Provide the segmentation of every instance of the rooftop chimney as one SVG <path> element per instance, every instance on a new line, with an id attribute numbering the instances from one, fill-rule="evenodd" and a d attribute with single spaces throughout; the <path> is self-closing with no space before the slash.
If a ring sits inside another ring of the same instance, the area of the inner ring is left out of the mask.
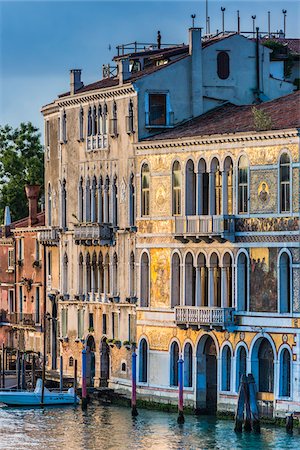
<path id="1" fill-rule="evenodd" d="M 73 69 L 71 70 L 70 71 L 70 91 L 71 95 L 75 94 L 77 90 L 81 88 L 83 86 L 83 82 L 81 80 L 81 69 Z"/>
<path id="2" fill-rule="evenodd" d="M 25 189 L 26 194 L 29 204 L 29 216 L 28 225 L 31 226 L 35 225 L 38 221 L 37 219 L 38 199 L 40 189 L 40 185 L 32 185 L 26 184 Z"/>
<path id="3" fill-rule="evenodd" d="M 131 75 L 130 68 L 130 63 L 129 59 L 121 59 L 123 60 L 119 61 L 118 68 L 119 78 L 120 84 L 122 84 L 127 80 L 129 79 Z"/>

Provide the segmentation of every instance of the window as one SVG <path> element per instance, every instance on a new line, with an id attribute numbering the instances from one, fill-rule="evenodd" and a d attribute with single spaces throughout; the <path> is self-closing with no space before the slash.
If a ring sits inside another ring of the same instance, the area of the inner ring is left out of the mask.
<path id="1" fill-rule="evenodd" d="M 91 291 L 93 294 L 93 300 L 94 298 L 94 293 L 98 291 L 98 276 L 97 259 L 97 255 L 95 251 L 94 250 L 92 257 L 92 263 L 91 267 L 92 273 L 91 287 Z"/>
<path id="2" fill-rule="evenodd" d="M 142 339 L 139 346 L 139 382 L 143 382 L 146 383 L 148 378 L 148 345 L 145 339 Z"/>
<path id="3" fill-rule="evenodd" d="M 210 278 L 210 282 L 213 283 L 213 286 L 210 286 L 210 291 L 212 294 L 213 306 L 217 307 L 221 307 L 221 268 L 220 268 L 218 255 L 214 252 L 211 256 L 210 261 L 210 271 L 211 269 L 213 274 L 212 281 Z"/>
<path id="4" fill-rule="evenodd" d="M 79 141 L 83 141 L 84 139 L 84 111 L 82 105 L 79 110 Z"/>
<path id="5" fill-rule="evenodd" d="M 98 206 L 97 204 L 98 219 L 98 223 L 103 223 L 103 180 L 101 176 L 100 176 L 98 180 L 97 193 L 97 200 Z"/>
<path id="6" fill-rule="evenodd" d="M 228 214 L 229 215 L 233 214 L 233 165 L 232 160 L 229 156 L 225 158 L 224 167 L 224 178 L 225 176 L 224 184 L 223 189 L 224 187 L 223 193 L 224 191 L 224 209 L 223 214 L 227 215 Z"/>
<path id="7" fill-rule="evenodd" d="M 192 216 L 196 214 L 196 177 L 194 169 L 194 164 L 192 160 L 188 160 L 188 161 L 186 165 L 186 182 L 185 203 L 186 215 L 192 215 Z"/>
<path id="8" fill-rule="evenodd" d="M 247 213 L 248 213 L 248 162 L 246 157 L 245 156 L 241 156 L 239 160 L 238 169 L 238 213 L 242 214 Z"/>
<path id="9" fill-rule="evenodd" d="M 93 135 L 97 135 L 97 127 L 98 123 L 97 110 L 96 106 L 94 105 L 93 109 L 92 118 L 92 133 Z"/>
<path id="10" fill-rule="evenodd" d="M 68 293 L 68 258 L 66 253 L 65 252 L 63 259 L 63 274 L 62 287 L 62 291 L 64 295 L 67 295 Z"/>
<path id="11" fill-rule="evenodd" d="M 104 218 L 104 223 L 109 223 L 110 221 L 110 201 L 109 203 L 110 197 L 110 180 L 107 174 L 105 181 L 104 189 L 103 202 Z"/>
<path id="12" fill-rule="evenodd" d="M 45 140 L 46 147 L 49 147 L 50 143 L 50 123 L 48 119 L 46 122 Z"/>
<path id="13" fill-rule="evenodd" d="M 49 182 L 48 189 L 48 197 L 47 208 L 48 216 L 47 214 L 48 220 L 48 225 L 51 226 L 52 224 L 52 195 L 51 186 Z"/>
<path id="14" fill-rule="evenodd" d="M 77 325 L 78 339 L 82 339 L 84 336 L 84 310 L 82 309 L 78 309 L 77 314 Z"/>
<path id="15" fill-rule="evenodd" d="M 238 391 L 240 385 L 241 379 L 241 377 L 247 373 L 247 363 L 246 359 L 247 357 L 245 348 L 242 346 L 240 347 L 239 347 L 236 359 L 237 366 L 236 377 L 236 390 Z"/>
<path id="16" fill-rule="evenodd" d="M 287 153 L 281 155 L 280 162 L 280 212 L 289 212 L 290 210 L 290 159 Z"/>
<path id="17" fill-rule="evenodd" d="M 102 134 L 105 135 L 107 134 L 107 107 L 106 102 L 103 107 L 102 116 L 102 122 L 103 120 L 102 127 Z"/>
<path id="18" fill-rule="evenodd" d="M 149 125 L 152 126 L 162 126 L 167 125 L 166 102 L 166 94 L 149 94 Z"/>
<path id="19" fill-rule="evenodd" d="M 201 306 L 208 306 L 208 270 L 206 262 L 206 258 L 204 254 L 200 253 L 198 256 L 197 263 L 197 270 L 199 270 L 199 274 L 198 274 L 200 281 L 200 290 L 199 294 L 200 298 L 198 301 Z"/>
<path id="20" fill-rule="evenodd" d="M 108 252 L 105 256 L 104 267 L 104 290 L 105 294 L 109 294 L 111 290 L 110 281 L 110 260 Z"/>
<path id="21" fill-rule="evenodd" d="M 113 258 L 113 296 L 117 296 L 118 294 L 118 258 L 116 253 L 114 253 Z"/>
<path id="22" fill-rule="evenodd" d="M 240 253 L 238 257 L 237 264 L 237 307 L 238 311 L 246 311 L 248 307 L 248 275 L 249 271 L 248 264 L 248 260 L 245 253 Z"/>
<path id="23" fill-rule="evenodd" d="M 227 345 L 223 348 L 222 357 L 222 390 L 225 391 L 230 391 L 231 389 L 231 351 L 228 345 Z"/>
<path id="24" fill-rule="evenodd" d="M 285 397 L 290 397 L 291 395 L 291 357 L 290 353 L 287 348 L 281 351 L 280 358 L 280 386 L 279 393 L 280 391 L 280 396 Z"/>
<path id="25" fill-rule="evenodd" d="M 113 201 L 112 209 L 112 213 L 113 217 L 112 218 L 113 226 L 116 227 L 117 227 L 118 223 L 118 193 L 117 180 L 117 176 L 115 176 L 113 180 L 112 191 L 112 203 Z"/>
<path id="26" fill-rule="evenodd" d="M 13 270 L 14 268 L 14 249 L 9 249 L 8 252 L 8 270 Z"/>
<path id="27" fill-rule="evenodd" d="M 18 260 L 21 261 L 23 260 L 24 249 L 23 240 L 21 237 L 18 241 Z"/>
<path id="28" fill-rule="evenodd" d="M 90 222 L 91 220 L 91 193 L 90 180 L 88 176 L 86 183 L 85 190 L 85 222 Z"/>
<path id="29" fill-rule="evenodd" d="M 101 251 L 100 251 L 98 256 L 98 260 L 99 278 L 99 291 L 100 293 L 104 293 L 104 271 L 103 256 Z"/>
<path id="30" fill-rule="evenodd" d="M 215 174 L 215 214 L 217 215 L 221 215 L 222 211 L 222 174 L 219 167 L 219 162 L 217 163 Z"/>
<path id="31" fill-rule="evenodd" d="M 128 134 L 132 134 L 134 131 L 134 119 L 133 108 L 133 104 L 131 100 L 130 101 L 128 107 L 127 125 L 127 132 Z"/>
<path id="32" fill-rule="evenodd" d="M 36 239 L 35 246 L 35 260 L 38 261 L 40 260 L 40 245 L 38 239 Z"/>
<path id="33" fill-rule="evenodd" d="M 36 295 L 35 312 L 35 323 L 40 323 L 40 288 L 38 287 L 36 287 Z"/>
<path id="34" fill-rule="evenodd" d="M 170 353 L 170 385 L 173 386 L 178 386 L 178 367 L 179 351 L 179 347 L 177 343 L 178 342 L 173 342 L 171 346 Z"/>
<path id="35" fill-rule="evenodd" d="M 130 177 L 129 188 L 129 224 L 131 227 L 135 226 L 135 193 L 134 180 L 134 176 L 132 173 Z"/>
<path id="36" fill-rule="evenodd" d="M 19 286 L 19 311 L 21 316 L 22 316 L 23 308 L 23 286 Z"/>
<path id="37" fill-rule="evenodd" d="M 74 358 L 71 356 L 69 359 L 69 367 L 73 367 L 74 365 Z"/>
<path id="38" fill-rule="evenodd" d="M 130 284 L 129 289 L 130 297 L 134 297 L 135 295 L 135 259 L 134 254 L 135 253 L 131 252 L 130 257 L 130 273 L 129 282 Z"/>
<path id="39" fill-rule="evenodd" d="M 91 260 L 90 253 L 87 253 L 86 256 L 86 290 L 86 294 L 89 294 L 91 291 Z"/>
<path id="40" fill-rule="evenodd" d="M 193 371 L 193 360 L 192 347 L 190 343 L 187 343 L 184 348 L 184 386 L 187 387 L 192 387 L 193 383 L 192 381 Z"/>
<path id="41" fill-rule="evenodd" d="M 193 256 L 190 252 L 186 255 L 185 262 L 185 305 L 188 306 L 195 306 L 195 297 L 196 277 L 196 270 L 194 266 L 193 260 Z"/>
<path id="42" fill-rule="evenodd" d="M 83 255 L 81 252 L 79 255 L 79 268 L 78 285 L 78 294 L 81 295 L 83 294 Z"/>
<path id="43" fill-rule="evenodd" d="M 217 58 L 217 73 L 219 78 L 223 80 L 228 78 L 230 73 L 230 69 L 229 65 L 230 61 L 229 60 L 229 56 L 227 52 L 223 51 L 222 51 L 218 53 Z"/>
<path id="44" fill-rule="evenodd" d="M 173 200 L 172 207 L 172 211 L 173 215 L 180 215 L 181 213 L 181 167 L 179 162 L 175 161 L 173 165 L 172 178 Z"/>
<path id="45" fill-rule="evenodd" d="M 128 314 L 128 341 L 130 342 L 134 342 L 135 338 L 135 316 L 132 314 Z"/>
<path id="46" fill-rule="evenodd" d="M 142 200 L 141 209 L 141 215 L 144 216 L 148 216 L 150 212 L 150 174 L 149 167 L 147 163 L 142 164 L 141 177 L 141 196 Z"/>
<path id="47" fill-rule="evenodd" d="M 104 312 L 102 315 L 102 332 L 105 336 L 107 333 L 107 316 Z"/>
<path id="48" fill-rule="evenodd" d="M 62 142 L 65 143 L 67 142 L 67 120 L 66 111 L 64 110 L 62 114 L 62 121 L 61 126 L 62 124 Z"/>
<path id="49" fill-rule="evenodd" d="M 171 277 L 171 308 L 173 308 L 180 305 L 181 288 L 180 271 L 180 259 L 178 254 L 174 253 L 172 257 L 172 261 L 171 268 L 172 272 Z"/>
<path id="50" fill-rule="evenodd" d="M 97 221 L 97 181 L 95 175 L 92 180 L 91 193 L 91 220 L 93 223 Z"/>
<path id="51" fill-rule="evenodd" d="M 62 331 L 62 337 L 67 337 L 68 327 L 68 310 L 65 308 L 64 307 L 61 311 L 61 315 Z"/>
<path id="52" fill-rule="evenodd" d="M 78 188 L 78 218 L 79 222 L 83 222 L 83 215 L 84 205 L 83 186 L 83 181 L 82 176 L 79 181 Z"/>
<path id="53" fill-rule="evenodd" d="M 92 111 L 91 107 L 89 107 L 88 112 L 87 129 L 87 135 L 90 136 L 92 135 Z"/>
<path id="54" fill-rule="evenodd" d="M 263 338 L 259 347 L 258 353 L 259 375 L 259 392 L 270 392 L 270 393 L 274 391 L 274 357 L 272 348 L 270 343 L 267 339 Z"/>
<path id="55" fill-rule="evenodd" d="M 209 206 L 209 173 L 207 172 L 205 159 L 201 158 L 199 161 L 198 166 L 198 182 L 197 180 L 198 186 L 198 214 L 201 215 L 206 215 L 208 214 Z"/>
<path id="56" fill-rule="evenodd" d="M 119 318 L 118 313 L 113 312 L 112 315 L 112 335 L 113 339 L 118 339 L 119 335 Z"/>
<path id="57" fill-rule="evenodd" d="M 61 186 L 61 224 L 62 228 L 66 228 L 67 226 L 67 219 L 66 215 L 67 211 L 67 199 L 66 184 L 66 180 L 64 179 Z"/>
<path id="58" fill-rule="evenodd" d="M 291 309 L 291 287 L 290 289 L 291 281 L 291 275 L 290 260 L 289 255 L 285 252 L 283 252 L 280 257 L 279 264 L 279 284 L 280 288 L 279 297 L 280 295 L 279 302 L 279 313 L 289 313 Z"/>
<path id="59" fill-rule="evenodd" d="M 7 312 L 11 313 L 15 312 L 15 307 L 14 296 L 14 292 L 13 290 L 9 290 L 9 311 Z"/>
<path id="60" fill-rule="evenodd" d="M 144 252 L 141 258 L 141 263 L 140 294 L 140 306 L 143 307 L 149 307 L 149 299 L 150 295 L 149 290 L 149 260 L 148 253 Z"/>
<path id="61" fill-rule="evenodd" d="M 232 278 L 232 259 L 230 254 L 229 253 L 225 253 L 223 260 L 222 275 L 223 279 L 222 283 L 224 308 L 225 307 L 232 307 L 233 305 L 233 299 Z"/>
<path id="62" fill-rule="evenodd" d="M 90 332 L 93 331 L 94 327 L 94 317 L 93 313 L 89 313 L 89 330 Z"/>
<path id="63" fill-rule="evenodd" d="M 116 137 L 118 133 L 117 132 L 117 106 L 115 101 L 113 104 L 112 113 L 112 117 L 110 123 L 110 134 L 112 137 Z"/>

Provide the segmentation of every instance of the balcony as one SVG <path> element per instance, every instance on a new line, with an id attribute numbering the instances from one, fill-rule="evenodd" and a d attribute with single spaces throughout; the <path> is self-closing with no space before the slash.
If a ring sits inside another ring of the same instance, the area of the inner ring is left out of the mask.
<path id="1" fill-rule="evenodd" d="M 102 135 L 98 134 L 100 135 L 89 136 L 87 137 L 86 142 L 86 150 L 89 151 L 97 150 L 102 149 L 107 149 L 108 147 L 108 143 L 107 136 L 106 134 Z"/>
<path id="2" fill-rule="evenodd" d="M 225 241 L 225 240 L 233 242 L 235 235 L 235 231 L 234 227 L 235 225 L 233 216 L 220 216 L 195 216 L 175 217 L 175 238 L 186 244 L 188 241 L 199 242 L 202 240 L 208 242 L 212 240 Z"/>
<path id="3" fill-rule="evenodd" d="M 27 326 L 32 326 L 34 327 L 41 322 L 41 315 L 37 314 L 27 313 L 14 312 L 12 313 L 6 313 L 8 314 L 3 313 L 0 320 L 3 324 L 4 323 L 12 325 Z"/>
<path id="4" fill-rule="evenodd" d="M 100 246 L 107 245 L 111 246 L 114 245 L 115 239 L 115 234 L 111 225 L 102 223 L 101 224 L 95 223 L 82 223 L 75 226 L 74 234 L 75 244 L 79 245 L 92 246 Z"/>
<path id="5" fill-rule="evenodd" d="M 186 328 L 190 327 L 205 328 L 217 328 L 224 329 L 234 324 L 234 308 L 207 307 L 189 306 L 179 306 L 175 308 L 175 321 L 177 326 Z"/>
<path id="6" fill-rule="evenodd" d="M 46 246 L 58 246 L 59 242 L 59 232 L 58 228 L 50 228 L 52 229 L 47 229 L 40 232 L 38 236 L 40 243 Z"/>

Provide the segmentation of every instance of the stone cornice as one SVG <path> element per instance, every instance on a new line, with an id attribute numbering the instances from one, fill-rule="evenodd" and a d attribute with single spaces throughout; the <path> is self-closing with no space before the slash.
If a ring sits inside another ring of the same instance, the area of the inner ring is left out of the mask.
<path id="1" fill-rule="evenodd" d="M 46 105 L 42 107 L 41 111 L 45 116 L 53 112 L 57 112 L 61 107 L 67 107 L 88 104 L 91 102 L 102 100 L 108 100 L 126 96 L 136 93 L 135 88 L 131 85 L 126 85 L 124 86 L 118 86 L 105 89 L 102 89 L 87 91 L 81 94 L 69 95 L 68 96 L 56 99 L 53 103 Z"/>
<path id="2" fill-rule="evenodd" d="M 186 147 L 204 145 L 226 143 L 249 142 L 265 141 L 272 139 L 285 139 L 299 137 L 299 133 L 298 129 L 288 129 L 284 130 L 274 130 L 267 132 L 246 132 L 227 134 L 196 136 L 189 138 L 176 138 L 165 140 L 157 140 L 142 142 L 135 144 L 135 150 L 146 150 L 168 148 Z"/>

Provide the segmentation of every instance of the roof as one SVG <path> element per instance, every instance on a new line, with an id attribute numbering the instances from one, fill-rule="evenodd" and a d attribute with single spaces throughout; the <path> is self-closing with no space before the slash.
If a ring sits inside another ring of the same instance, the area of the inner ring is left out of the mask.
<path id="1" fill-rule="evenodd" d="M 266 37 L 262 39 L 259 41 L 263 44 L 267 41 L 272 41 L 277 42 L 283 45 L 286 45 L 288 48 L 291 54 L 300 56 L 300 39 L 298 38 L 278 38 L 272 37 L 270 38 Z"/>
<path id="2" fill-rule="evenodd" d="M 29 217 L 26 217 L 13 222 L 12 223 L 10 227 L 12 228 L 10 229 L 22 228 L 29 227 L 28 223 L 29 219 Z M 44 211 L 37 214 L 37 223 L 32 226 L 32 228 L 37 227 L 39 227 L 45 225 L 45 213 Z"/>
<path id="3" fill-rule="evenodd" d="M 153 140 L 164 140 L 186 138 L 203 135 L 224 134 L 243 132 L 255 131 L 253 114 L 252 110 L 254 106 L 268 115 L 271 119 L 271 130 L 287 129 L 294 128 L 300 128 L 300 90 L 280 98 L 257 105 L 247 105 L 239 106 L 227 103 L 183 124 L 179 125 L 171 130 L 164 132 L 146 139 L 146 141 Z"/>

